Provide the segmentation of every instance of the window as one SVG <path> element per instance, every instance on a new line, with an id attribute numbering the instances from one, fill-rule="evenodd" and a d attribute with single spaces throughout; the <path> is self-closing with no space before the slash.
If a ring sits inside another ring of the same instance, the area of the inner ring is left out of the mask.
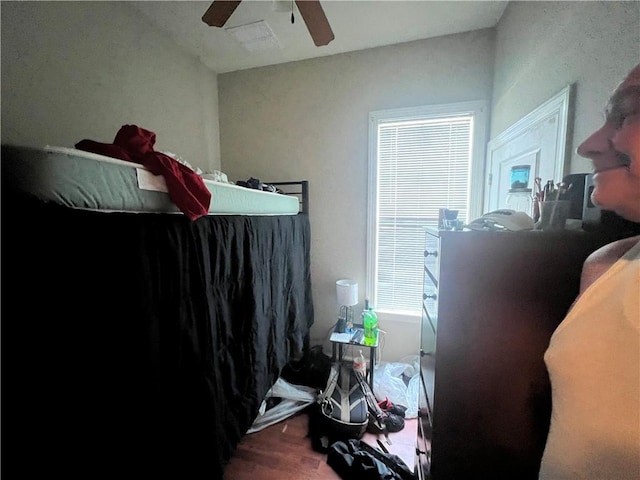
<path id="1" fill-rule="evenodd" d="M 379 111 L 370 113 L 369 140 L 369 200 L 367 266 L 367 294 L 382 319 L 419 321 L 422 309 L 424 226 L 437 226 L 439 208 L 459 209 L 458 218 L 465 222 L 477 217 L 482 213 L 483 178 L 486 114 L 485 102 L 464 103 Z"/>

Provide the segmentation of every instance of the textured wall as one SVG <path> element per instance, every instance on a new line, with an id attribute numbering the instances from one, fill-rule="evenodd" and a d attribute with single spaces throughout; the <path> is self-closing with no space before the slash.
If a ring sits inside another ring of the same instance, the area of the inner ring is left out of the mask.
<path id="1" fill-rule="evenodd" d="M 562 89 L 566 84 L 573 83 L 575 87 L 575 117 L 573 125 L 573 136 L 569 137 L 573 151 L 602 121 L 605 103 L 610 93 L 634 65 L 640 63 L 640 2 L 601 1 L 579 1 L 545 2 L 511 1 L 497 26 L 491 133 L 492 138 Z M 572 153 L 569 170 L 573 173 L 591 171 L 590 162 Z"/>
<path id="2" fill-rule="evenodd" d="M 2 143 L 35 146 L 53 145 L 70 146 L 84 138 L 110 143 L 122 124 L 136 124 L 157 133 L 156 149 L 172 151 L 205 171 L 220 168 L 216 76 L 202 65 L 195 56 L 189 56 L 171 40 L 150 24 L 140 13 L 123 2 L 1 2 L 2 24 Z"/>

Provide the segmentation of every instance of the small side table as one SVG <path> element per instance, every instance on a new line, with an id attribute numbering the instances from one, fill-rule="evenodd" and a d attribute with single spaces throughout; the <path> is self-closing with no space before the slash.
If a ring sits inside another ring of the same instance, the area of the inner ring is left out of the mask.
<path id="1" fill-rule="evenodd" d="M 359 330 L 363 335 L 364 333 L 363 326 L 362 324 L 354 324 L 354 328 L 349 332 L 341 333 L 334 331 L 331 335 L 330 340 L 332 343 L 332 361 L 336 361 L 336 349 L 337 351 L 337 357 L 340 362 L 343 358 L 343 349 L 344 345 L 349 345 L 369 348 L 369 355 L 368 378 L 371 391 L 373 392 L 374 371 L 375 357 L 379 339 L 379 332 L 376 333 L 375 343 L 372 345 L 365 345 L 364 340 L 364 335 L 359 342 L 354 342 L 353 338 Z"/>

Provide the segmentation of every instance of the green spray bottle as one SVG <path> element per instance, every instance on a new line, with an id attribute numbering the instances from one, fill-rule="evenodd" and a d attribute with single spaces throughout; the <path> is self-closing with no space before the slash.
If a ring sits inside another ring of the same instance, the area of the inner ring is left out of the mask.
<path id="1" fill-rule="evenodd" d="M 363 312 L 364 342 L 365 345 L 370 346 L 375 345 L 377 341 L 378 331 L 378 321 L 377 316 L 373 309 L 369 304 L 369 300 L 367 297 L 365 300 L 365 308 Z"/>

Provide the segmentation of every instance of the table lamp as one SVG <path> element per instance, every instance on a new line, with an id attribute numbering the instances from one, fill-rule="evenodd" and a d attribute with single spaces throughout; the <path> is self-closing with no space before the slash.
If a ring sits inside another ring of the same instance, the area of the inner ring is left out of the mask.
<path id="1" fill-rule="evenodd" d="M 337 332 L 342 333 L 353 330 L 353 309 L 352 307 L 358 304 L 358 284 L 355 280 L 349 279 L 336 280 L 337 303 L 339 307 L 339 312 L 336 330 Z"/>

